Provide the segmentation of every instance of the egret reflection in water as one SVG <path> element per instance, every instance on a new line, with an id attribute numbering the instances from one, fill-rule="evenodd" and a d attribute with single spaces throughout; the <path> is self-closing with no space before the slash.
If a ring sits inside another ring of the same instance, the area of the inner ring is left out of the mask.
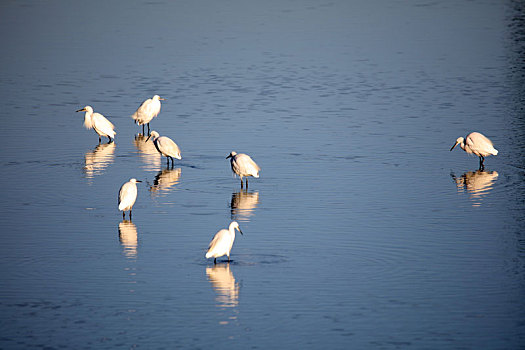
<path id="1" fill-rule="evenodd" d="M 231 220 L 238 221 L 249 221 L 251 217 L 255 215 L 255 210 L 259 203 L 259 192 L 248 192 L 248 190 L 242 190 L 232 193 L 231 204 L 230 202 L 231 214 Z"/>
<path id="2" fill-rule="evenodd" d="M 157 196 L 165 194 L 170 191 L 174 189 L 176 185 L 180 182 L 181 172 L 181 168 L 176 168 L 174 169 L 165 169 L 158 172 L 154 179 L 153 183 L 154 184 L 150 186 L 149 190 L 152 196 Z"/>
<path id="3" fill-rule="evenodd" d="M 119 223 L 118 229 L 119 233 L 119 240 L 123 248 L 124 255 L 128 258 L 136 258 L 137 256 L 138 234 L 136 225 L 129 220 L 124 220 Z"/>
<path id="4" fill-rule="evenodd" d="M 452 172 L 451 176 L 455 182 L 459 193 L 465 191 L 471 195 L 469 196 L 473 206 L 476 207 L 481 205 L 481 201 L 492 189 L 494 184 L 499 174 L 495 171 L 488 171 L 478 170 L 465 173 L 459 177 L 456 177 Z"/>
<path id="5" fill-rule="evenodd" d="M 221 264 L 210 267 L 206 267 L 206 274 L 213 288 L 217 295 L 216 299 L 218 307 L 234 307 L 238 305 L 239 301 L 239 285 L 236 281 L 230 268 L 230 263 L 226 264 Z"/>
<path id="6" fill-rule="evenodd" d="M 104 169 L 110 164 L 114 162 L 115 155 L 114 155 L 116 146 L 114 142 L 97 145 L 94 150 L 85 153 L 85 163 L 83 171 L 88 179 L 92 179 L 95 175 L 99 175 L 103 174 Z"/>
<path id="7" fill-rule="evenodd" d="M 152 140 L 146 141 L 148 137 L 141 134 L 135 136 L 133 143 L 137 149 L 141 161 L 146 165 L 142 167 L 146 170 L 158 170 L 161 166 L 161 156 L 157 150 Z"/>

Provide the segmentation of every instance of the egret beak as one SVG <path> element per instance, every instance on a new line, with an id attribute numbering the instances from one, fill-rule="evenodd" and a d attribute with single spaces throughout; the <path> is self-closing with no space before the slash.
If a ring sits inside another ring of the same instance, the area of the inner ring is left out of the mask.
<path id="1" fill-rule="evenodd" d="M 165 100 L 167 99 L 163 98 L 159 97 L 159 100 Z"/>
<path id="2" fill-rule="evenodd" d="M 460 142 L 456 142 L 452 147 L 450 150 L 451 152 L 459 143 Z"/>
<path id="3" fill-rule="evenodd" d="M 75 112 L 78 112 L 86 111 L 86 109 L 85 108 L 81 109 L 80 109 Z"/>
<path id="4" fill-rule="evenodd" d="M 143 181 L 139 180 L 136 180 L 136 182 L 141 183 Z"/>
<path id="5" fill-rule="evenodd" d="M 226 159 L 231 158 L 233 156 L 231 154 L 227 156 Z"/>
<path id="6" fill-rule="evenodd" d="M 149 142 L 148 141 L 151 137 L 151 135 L 149 135 L 145 142 Z"/>
<path id="7" fill-rule="evenodd" d="M 243 233 L 240 228 L 237 228 L 237 229 L 241 234 L 242 236 L 243 234 Z"/>

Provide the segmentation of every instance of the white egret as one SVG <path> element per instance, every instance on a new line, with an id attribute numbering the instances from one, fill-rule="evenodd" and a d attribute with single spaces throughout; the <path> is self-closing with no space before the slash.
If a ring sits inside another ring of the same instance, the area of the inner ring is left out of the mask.
<path id="1" fill-rule="evenodd" d="M 141 181 L 134 179 L 136 178 L 131 178 L 130 180 L 122 185 L 119 192 L 118 203 L 118 209 L 123 212 L 123 218 L 125 218 L 125 212 L 129 210 L 129 214 L 130 220 L 132 215 L 132 208 L 136 200 L 137 196 L 137 188 L 136 183 Z"/>
<path id="2" fill-rule="evenodd" d="M 259 179 L 259 175 L 260 167 L 246 154 L 238 154 L 233 150 L 226 158 L 226 159 L 230 158 L 231 168 L 234 173 L 240 176 L 241 182 L 241 188 L 243 188 L 243 177 L 246 177 L 246 186 L 248 189 L 248 177 L 252 176 Z"/>
<path id="3" fill-rule="evenodd" d="M 144 125 L 147 124 L 148 128 L 148 136 L 150 133 L 150 128 L 149 124 L 151 120 L 155 117 L 157 117 L 160 112 L 161 108 L 161 100 L 166 100 L 158 95 L 154 95 L 153 98 L 145 100 L 135 112 L 132 117 L 137 125 L 142 125 L 143 133 L 144 135 Z"/>
<path id="4" fill-rule="evenodd" d="M 76 111 L 77 112 L 85 112 L 84 122 L 84 126 L 88 129 L 94 129 L 99 136 L 99 144 L 101 141 L 101 136 L 108 137 L 110 143 L 115 136 L 114 125 L 100 113 L 94 113 L 92 106 L 85 106 L 84 108 Z"/>
<path id="5" fill-rule="evenodd" d="M 497 155 L 498 151 L 493 147 L 491 140 L 482 134 L 477 132 L 472 132 L 466 136 L 466 138 L 461 137 L 457 138 L 455 143 L 450 150 L 451 151 L 459 144 L 462 149 L 466 152 L 470 154 L 474 154 L 478 156 L 480 160 L 480 164 L 479 168 L 482 169 L 484 168 L 484 157 L 491 155 Z"/>
<path id="6" fill-rule="evenodd" d="M 226 255 L 228 256 L 228 263 L 230 260 L 230 252 L 232 248 L 235 238 L 235 229 L 237 229 L 242 235 L 243 233 L 239 227 L 239 225 L 236 221 L 232 221 L 229 226 L 229 229 L 222 229 L 216 233 L 209 245 L 208 250 L 205 256 L 207 258 L 214 257 L 214 263 L 216 263 L 216 258 Z"/>
<path id="7" fill-rule="evenodd" d="M 150 135 L 147 139 L 146 142 L 151 138 L 152 138 L 157 151 L 167 158 L 167 163 L 169 168 L 169 161 L 171 158 L 172 165 L 172 169 L 174 164 L 173 157 L 177 159 L 182 159 L 180 150 L 177 144 L 172 140 L 168 137 L 164 136 L 159 136 L 159 133 L 153 130 Z"/>

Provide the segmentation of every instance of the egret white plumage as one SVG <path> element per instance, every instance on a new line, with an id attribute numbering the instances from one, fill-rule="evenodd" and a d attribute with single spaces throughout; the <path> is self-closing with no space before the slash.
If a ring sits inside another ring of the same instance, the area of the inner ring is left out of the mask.
<path id="1" fill-rule="evenodd" d="M 480 161 L 479 169 L 484 169 L 484 157 L 491 155 L 497 155 L 498 151 L 495 149 L 491 140 L 482 134 L 478 132 L 472 132 L 466 136 L 466 138 L 461 137 L 457 138 L 455 143 L 450 150 L 451 151 L 459 144 L 462 149 L 466 152 L 470 154 L 474 154 L 478 156 Z"/>
<path id="2" fill-rule="evenodd" d="M 100 113 L 94 113 L 92 106 L 85 106 L 84 108 L 76 111 L 77 112 L 85 112 L 84 121 L 84 126 L 89 129 L 93 128 L 99 136 L 99 144 L 101 141 L 101 136 L 108 137 L 109 141 L 107 142 L 111 142 L 114 137 L 116 133 L 114 130 L 114 125 Z"/>
<path id="3" fill-rule="evenodd" d="M 174 164 L 173 158 L 182 159 L 180 149 L 176 143 L 168 137 L 164 136 L 160 136 L 158 132 L 152 130 L 150 136 L 146 139 L 146 143 L 152 137 L 154 144 L 156 148 L 159 153 L 167 158 L 167 163 L 169 168 L 169 161 L 171 158 L 172 168 Z"/>
<path id="4" fill-rule="evenodd" d="M 235 238 L 235 230 L 238 230 L 242 235 L 243 233 L 240 228 L 238 223 L 236 221 L 232 221 L 230 224 L 228 229 L 222 229 L 216 233 L 209 245 L 208 250 L 205 256 L 207 258 L 214 257 L 214 263 L 216 263 L 216 258 L 226 255 L 228 256 L 228 263 L 230 260 L 230 252 L 232 248 Z"/>
<path id="5" fill-rule="evenodd" d="M 246 187 L 248 187 L 248 177 L 252 176 L 259 179 L 259 175 L 260 167 L 246 154 L 242 153 L 238 154 L 233 150 L 226 158 L 226 159 L 230 158 L 231 167 L 233 172 L 239 176 L 241 181 L 241 188 L 243 188 L 243 177 L 246 177 Z"/>
<path id="6" fill-rule="evenodd" d="M 118 209 L 123 212 L 123 218 L 125 218 L 125 212 L 129 210 L 129 214 L 130 220 L 132 215 L 132 208 L 136 200 L 137 196 L 137 188 L 136 183 L 141 181 L 134 179 L 136 178 L 131 178 L 130 180 L 122 185 L 119 192 L 118 201 Z"/>
<path id="7" fill-rule="evenodd" d="M 157 117 L 160 112 L 161 108 L 161 104 L 160 100 L 166 100 L 158 95 L 156 95 L 151 98 L 144 101 L 135 112 L 132 117 L 137 125 L 142 125 L 143 133 L 144 135 L 144 125 L 147 124 L 148 128 L 148 136 L 150 133 L 150 128 L 149 124 L 151 120 L 155 117 Z"/>

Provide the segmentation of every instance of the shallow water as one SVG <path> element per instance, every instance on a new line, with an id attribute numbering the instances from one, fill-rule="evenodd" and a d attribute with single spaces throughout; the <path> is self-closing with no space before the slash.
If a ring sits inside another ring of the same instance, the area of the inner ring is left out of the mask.
<path id="1" fill-rule="evenodd" d="M 74 3 L 9 2 L 0 4 L 1 44 L 11 50 L 0 57 L 3 133 L 0 158 L 4 185 L 1 198 L 0 293 L 0 349 L 62 348 L 307 348 L 466 348 L 516 349 L 525 346 L 524 264 L 525 152 L 523 5 L 516 1 L 445 2 L 291 1 L 234 1 L 162 2 L 123 1 Z M 142 101 L 156 94 L 166 98 L 151 128 L 177 141 L 184 158 L 170 170 L 129 117 Z M 203 257 L 211 237 L 232 220 L 238 220 L 245 235 L 237 235 L 230 264 L 208 261 Z M 486 159 L 485 171 L 478 171 L 478 160 L 459 149 L 449 152 L 455 138 L 477 130 L 491 138 L 500 154 Z M 83 115 L 74 112 L 88 103 L 116 124 L 116 143 L 99 145 L 96 133 L 82 128 Z M 233 150 L 250 154 L 262 169 L 260 179 L 251 179 L 247 190 L 241 190 L 239 180 L 232 177 L 226 156 Z M 142 180 L 132 220 L 123 220 L 116 204 L 119 187 L 131 177 Z"/>

